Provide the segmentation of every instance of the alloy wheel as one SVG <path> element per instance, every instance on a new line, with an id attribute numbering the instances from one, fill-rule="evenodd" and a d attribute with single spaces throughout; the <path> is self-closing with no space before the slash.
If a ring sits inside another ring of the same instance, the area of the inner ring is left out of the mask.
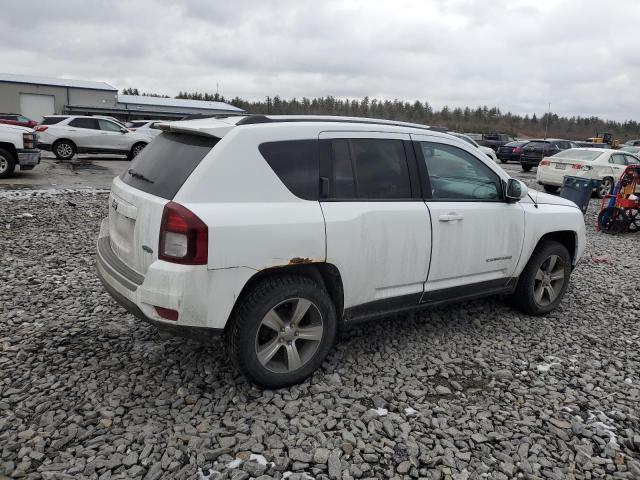
<path id="1" fill-rule="evenodd" d="M 599 189 L 599 197 L 603 197 L 610 193 L 612 188 L 612 183 L 611 179 L 607 178 L 605 178 L 601 183 Z"/>
<path id="2" fill-rule="evenodd" d="M 534 289 L 534 300 L 541 306 L 546 306 L 554 302 L 558 297 L 564 285 L 565 279 L 565 267 L 563 259 L 560 256 L 553 254 L 542 263 L 535 276 Z"/>
<path id="3" fill-rule="evenodd" d="M 136 156 L 143 150 L 145 146 L 143 145 L 137 145 L 133 148 L 133 152 L 132 152 L 134 157 Z"/>
<path id="4" fill-rule="evenodd" d="M 57 144 L 56 151 L 60 157 L 67 158 L 71 156 L 72 156 L 73 152 L 72 146 L 66 143 L 62 143 L 58 145 Z"/>
<path id="5" fill-rule="evenodd" d="M 313 302 L 304 298 L 290 298 L 273 307 L 263 318 L 258 328 L 255 341 L 255 352 L 259 361 L 267 370 L 277 373 L 288 373 L 298 370 L 310 361 L 314 356 L 323 337 L 323 319 L 319 309 Z"/>
<path id="6" fill-rule="evenodd" d="M 6 172 L 9 167 L 9 163 L 5 157 L 4 156 L 0 156 L 0 175 Z"/>

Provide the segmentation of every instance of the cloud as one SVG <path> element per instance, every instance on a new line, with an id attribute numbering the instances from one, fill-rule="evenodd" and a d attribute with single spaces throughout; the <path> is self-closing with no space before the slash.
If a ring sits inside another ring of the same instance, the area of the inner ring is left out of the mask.
<path id="1" fill-rule="evenodd" d="M 329 95 L 360 98 L 365 96 L 428 101 L 436 107 L 489 105 L 517 113 L 545 112 L 550 101 L 554 112 L 564 115 L 596 115 L 619 120 L 632 119 L 640 109 L 640 98 L 637 94 L 640 71 L 640 55 L 635 38 L 640 19 L 640 1 L 619 0 L 607 8 L 598 0 L 461 0 L 329 1 L 241 0 L 234 2 L 148 0 L 128 1 L 32 0 L 26 29 L 24 2 L 5 1 L 0 22 L 0 62 L 4 71 L 107 81 L 120 88 L 135 87 L 140 90 L 175 95 L 181 90 L 214 91 L 218 82 L 224 96 L 257 99 L 275 95 L 290 97 Z"/>

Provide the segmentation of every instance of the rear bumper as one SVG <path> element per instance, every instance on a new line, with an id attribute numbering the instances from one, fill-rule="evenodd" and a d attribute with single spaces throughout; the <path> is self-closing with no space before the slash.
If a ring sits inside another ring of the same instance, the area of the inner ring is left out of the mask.
<path id="1" fill-rule="evenodd" d="M 31 167 L 31 168 L 40 163 L 41 155 L 40 151 L 37 149 L 17 149 L 18 162 L 21 167 Z"/>
<path id="2" fill-rule="evenodd" d="M 221 334 L 224 329 L 207 327 L 207 304 L 197 301 L 201 295 L 191 296 L 189 288 L 180 288 L 181 285 L 188 285 L 192 282 L 202 282 L 202 274 L 207 275 L 206 266 L 203 272 L 188 272 L 181 266 L 174 266 L 165 262 L 155 262 L 145 276 L 133 270 L 121 261 L 112 250 L 106 223 L 103 222 L 97 244 L 96 268 L 98 276 L 108 293 L 128 311 L 138 318 L 174 335 L 206 341 Z M 154 305 L 179 311 L 178 321 L 165 320 L 156 313 Z M 167 268 L 163 269 L 155 264 L 166 264 Z"/>
<path id="3" fill-rule="evenodd" d="M 564 170 L 558 170 L 556 171 L 552 168 L 547 167 L 543 167 L 538 169 L 537 174 L 537 180 L 539 184 L 545 185 L 558 186 L 562 186 L 564 177 L 565 175 L 570 174 Z"/>

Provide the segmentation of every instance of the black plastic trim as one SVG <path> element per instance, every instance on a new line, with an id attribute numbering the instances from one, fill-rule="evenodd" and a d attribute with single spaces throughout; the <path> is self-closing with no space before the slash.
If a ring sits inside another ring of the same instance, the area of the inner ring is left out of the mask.
<path id="1" fill-rule="evenodd" d="M 345 309 L 344 320 L 346 324 L 358 323 L 390 315 L 399 314 L 416 310 L 425 309 L 472 300 L 489 296 L 509 294 L 513 292 L 517 284 L 517 277 L 510 277 L 490 281 L 427 292 L 413 294 L 370 302 Z"/>

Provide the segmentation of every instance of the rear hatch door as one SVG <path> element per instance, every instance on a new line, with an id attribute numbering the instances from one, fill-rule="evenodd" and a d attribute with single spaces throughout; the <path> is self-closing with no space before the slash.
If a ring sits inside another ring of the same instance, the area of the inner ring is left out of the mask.
<path id="1" fill-rule="evenodd" d="M 158 258 L 158 249 L 159 235 L 164 205 L 174 198 L 176 194 L 193 171 L 218 142 L 220 138 L 183 132 L 169 132 L 165 131 L 151 142 L 134 160 L 123 174 L 114 180 L 109 199 L 109 234 L 111 247 L 118 258 L 131 268 L 144 275 L 151 263 Z"/>

